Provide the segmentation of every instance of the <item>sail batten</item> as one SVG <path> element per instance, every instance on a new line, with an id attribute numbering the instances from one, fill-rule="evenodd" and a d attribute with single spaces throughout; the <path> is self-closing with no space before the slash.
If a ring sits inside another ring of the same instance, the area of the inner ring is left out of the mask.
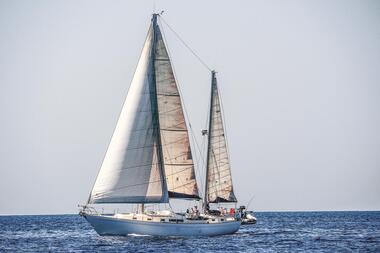
<path id="1" fill-rule="evenodd" d="M 210 116 L 209 117 L 208 143 L 206 177 L 206 203 L 233 202 L 238 202 L 234 194 L 232 181 L 231 168 L 229 159 L 222 114 L 220 99 L 215 72 L 212 72 L 211 89 Z"/>

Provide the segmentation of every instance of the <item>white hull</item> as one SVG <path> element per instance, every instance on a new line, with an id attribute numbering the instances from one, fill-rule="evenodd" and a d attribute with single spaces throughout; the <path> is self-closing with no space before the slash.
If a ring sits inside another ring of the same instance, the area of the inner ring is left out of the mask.
<path id="1" fill-rule="evenodd" d="M 158 222 L 122 219 L 117 218 L 113 216 L 97 215 L 87 215 L 83 215 L 86 219 L 93 227 L 99 235 L 121 235 L 136 234 L 141 235 L 164 236 L 211 236 L 235 233 L 240 227 L 240 221 L 230 221 L 215 223 L 208 223 L 186 222 L 181 223 L 169 222 Z"/>

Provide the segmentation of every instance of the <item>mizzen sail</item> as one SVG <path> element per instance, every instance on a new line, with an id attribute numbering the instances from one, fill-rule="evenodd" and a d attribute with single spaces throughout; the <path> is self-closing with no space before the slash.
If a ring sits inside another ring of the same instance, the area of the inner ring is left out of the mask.
<path id="1" fill-rule="evenodd" d="M 208 143 L 206 177 L 206 203 L 231 202 L 238 202 L 234 194 L 232 180 L 230 164 L 222 116 L 222 111 L 215 73 L 213 70 L 212 75 L 212 82 L 211 95 L 210 112 L 208 136 Z"/>

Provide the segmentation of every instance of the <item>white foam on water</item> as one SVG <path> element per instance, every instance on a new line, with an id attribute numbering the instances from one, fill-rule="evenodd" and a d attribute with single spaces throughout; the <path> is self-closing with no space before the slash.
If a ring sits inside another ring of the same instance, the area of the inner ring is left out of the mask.
<path id="1" fill-rule="evenodd" d="M 130 233 L 132 234 L 128 234 L 128 236 L 139 237 L 148 237 L 152 235 L 146 235 L 140 234 Z"/>

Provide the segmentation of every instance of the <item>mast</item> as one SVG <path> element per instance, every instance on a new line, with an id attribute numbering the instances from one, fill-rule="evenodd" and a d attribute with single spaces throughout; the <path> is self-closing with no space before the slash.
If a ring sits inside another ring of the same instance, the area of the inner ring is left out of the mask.
<path id="1" fill-rule="evenodd" d="M 161 172 L 162 176 L 163 174 L 162 187 L 165 188 L 167 194 L 167 185 L 163 159 L 162 144 L 161 140 L 160 125 L 158 107 L 157 89 L 156 76 L 155 65 L 156 55 L 157 33 L 158 27 L 157 20 L 157 16 L 160 14 L 154 13 L 153 13 L 152 17 L 153 37 L 153 41 L 151 53 L 152 74 L 153 82 L 151 82 L 152 90 L 151 89 L 151 94 L 153 97 L 152 101 L 154 101 L 152 104 L 152 109 L 154 112 L 154 117 L 152 118 L 156 118 L 155 122 L 157 123 L 156 129 L 157 133 L 156 132 L 157 137 L 158 149 L 157 148 L 158 154 L 158 163 L 160 167 Z M 144 205 L 142 205 L 142 212 L 144 209 Z"/>
<path id="2" fill-rule="evenodd" d="M 208 192 L 208 182 L 209 168 L 208 163 L 210 156 L 210 149 L 211 147 L 210 143 L 211 134 L 211 126 L 212 122 L 213 108 L 212 103 L 213 105 L 213 98 L 214 94 L 213 89 L 215 77 L 215 73 L 216 74 L 215 70 L 212 70 L 211 73 L 211 91 L 210 102 L 209 121 L 208 130 L 207 134 L 208 138 L 207 158 L 206 169 L 206 180 L 205 184 L 204 201 L 204 209 L 208 208 L 209 203 Z"/>
<path id="3" fill-rule="evenodd" d="M 153 113 L 153 129 L 154 133 L 153 134 L 157 139 L 157 146 L 158 146 L 157 150 L 158 156 L 157 156 L 160 169 L 163 176 L 162 185 L 163 189 L 167 187 L 166 183 L 166 179 L 164 165 L 163 160 L 162 147 L 160 130 L 160 126 L 158 108 L 157 96 L 156 77 L 155 65 L 156 55 L 157 33 L 157 26 L 158 28 L 157 20 L 157 16 L 160 14 L 154 13 L 152 15 L 152 20 L 153 38 L 150 61 L 151 66 L 152 80 L 149 85 L 150 90 L 151 102 L 151 109 Z M 138 209 L 140 213 L 144 213 L 144 203 L 140 203 Z"/>

